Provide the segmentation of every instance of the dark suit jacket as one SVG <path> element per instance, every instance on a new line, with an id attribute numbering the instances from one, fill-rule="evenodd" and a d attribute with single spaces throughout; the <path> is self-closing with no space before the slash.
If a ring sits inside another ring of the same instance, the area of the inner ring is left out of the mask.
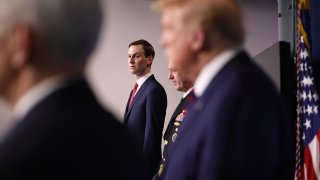
<path id="1" fill-rule="evenodd" d="M 155 174 L 161 158 L 161 143 L 162 133 L 166 112 L 167 102 L 167 98 L 166 93 L 164 89 L 158 81 L 156 81 L 155 77 L 152 75 L 144 82 L 136 94 L 129 108 L 127 103 L 127 105 L 124 117 L 124 124 L 132 133 L 143 154 L 148 168 L 147 172 L 150 179 Z"/>
<path id="2" fill-rule="evenodd" d="M 172 135 L 175 130 L 173 130 L 177 127 L 174 124 L 177 117 L 182 111 L 187 109 L 188 103 L 189 105 L 188 100 L 190 98 L 194 98 L 190 96 L 194 96 L 192 91 L 187 96 L 181 99 L 180 103 L 179 103 L 171 117 L 166 130 L 164 134 L 164 140 L 170 140 L 172 137 Z M 168 142 L 168 144 L 164 146 L 163 153 L 163 158 L 166 158 L 167 156 L 167 151 L 168 147 L 173 143 Z M 183 121 L 179 123 L 181 125 L 179 125 L 180 127 L 183 123 Z"/>
<path id="3" fill-rule="evenodd" d="M 157 172 L 153 178 L 153 180 L 160 180 L 163 174 L 163 170 L 165 167 L 166 160 L 168 153 L 167 149 L 175 142 L 175 140 L 179 135 L 179 130 L 181 126 L 189 111 L 189 104 L 193 102 L 194 100 L 194 94 L 193 92 L 189 92 L 187 96 L 181 99 L 180 103 L 179 103 L 174 112 L 172 115 L 164 135 L 164 144 L 161 162 L 158 167 L 158 171 Z"/>
<path id="4" fill-rule="evenodd" d="M 166 166 L 163 179 L 168 180 L 230 180 L 237 179 L 256 180 L 293 179 L 294 165 L 294 121 L 288 118 L 283 107 L 277 91 L 271 82 L 266 76 L 249 58 L 246 53 L 241 52 L 221 69 L 211 82 L 203 94 L 194 105 L 192 110 L 184 121 L 179 135 L 176 141 L 168 150 L 168 157 L 166 160 Z"/>
<path id="5" fill-rule="evenodd" d="M 141 178 L 141 161 L 142 157 L 137 152 L 137 148 L 129 141 L 132 141 L 129 134 L 121 124 L 110 113 L 105 111 L 97 102 L 92 92 L 84 79 L 80 78 L 71 82 L 67 85 L 54 92 L 37 104 L 16 126 L 6 138 L 0 148 L 0 180 L 50 179 L 54 180 L 61 179 L 139 179 Z"/>

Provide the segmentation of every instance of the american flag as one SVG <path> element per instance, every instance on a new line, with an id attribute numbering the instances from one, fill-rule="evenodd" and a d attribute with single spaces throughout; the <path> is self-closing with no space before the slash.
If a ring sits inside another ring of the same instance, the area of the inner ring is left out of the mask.
<path id="1" fill-rule="evenodd" d="M 320 134 L 320 126 L 319 103 L 319 97 L 316 88 L 311 63 L 310 42 L 308 29 L 309 24 L 308 23 L 310 3 L 308 0 L 298 0 L 298 5 L 297 18 L 298 22 L 297 37 L 296 65 L 297 69 L 297 117 L 296 157 L 296 163 L 295 180 L 320 180 L 320 148 L 319 144 Z"/>

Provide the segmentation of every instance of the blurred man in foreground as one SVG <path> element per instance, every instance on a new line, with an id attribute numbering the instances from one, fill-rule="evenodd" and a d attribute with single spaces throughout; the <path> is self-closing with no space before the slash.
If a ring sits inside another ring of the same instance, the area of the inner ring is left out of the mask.
<path id="1" fill-rule="evenodd" d="M 9 131 L 0 147 L 0 179 L 88 179 L 140 179 L 141 159 L 126 132 L 123 128 L 110 113 L 105 111 L 98 103 L 84 76 L 83 71 L 88 58 L 95 46 L 101 24 L 102 14 L 98 0 L 0 0 L 0 94 L 12 105 L 14 117 L 17 122 L 13 128 Z"/>
<path id="2" fill-rule="evenodd" d="M 205 180 L 258 179 L 262 180 L 279 179 L 292 179 L 294 166 L 294 128 L 293 123 L 287 116 L 278 93 L 269 79 L 241 47 L 245 38 L 241 11 L 235 0 L 157 0 L 153 7 L 162 13 L 161 23 L 163 28 L 161 43 L 171 65 L 191 81 L 195 81 L 194 90 L 197 100 L 180 129 L 174 144 L 168 148 L 168 155 L 162 179 L 169 180 Z"/>

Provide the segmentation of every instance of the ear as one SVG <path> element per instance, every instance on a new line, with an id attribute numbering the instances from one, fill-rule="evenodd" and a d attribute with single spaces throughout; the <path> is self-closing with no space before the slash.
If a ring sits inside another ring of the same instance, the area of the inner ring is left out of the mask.
<path id="1" fill-rule="evenodd" d="M 194 51 L 199 51 L 203 49 L 205 44 L 206 37 L 206 33 L 205 30 L 201 29 L 198 29 L 194 31 L 193 32 L 191 35 L 191 49 Z"/>
<path id="2" fill-rule="evenodd" d="M 147 63 L 150 67 L 152 65 L 154 57 L 153 56 L 149 56 L 148 58 L 147 56 Z"/>
<path id="3" fill-rule="evenodd" d="M 23 66 L 27 64 L 30 60 L 31 38 L 31 31 L 28 25 L 20 24 L 18 23 L 13 26 L 12 32 L 10 33 L 9 46 L 9 52 L 11 53 L 11 57 L 12 61 L 11 61 L 13 68 L 18 69 L 22 68 Z"/>

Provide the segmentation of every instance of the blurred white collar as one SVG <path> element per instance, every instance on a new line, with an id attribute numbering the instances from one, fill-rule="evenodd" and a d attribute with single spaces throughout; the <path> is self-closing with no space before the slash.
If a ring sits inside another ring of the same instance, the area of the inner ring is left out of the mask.
<path id="1" fill-rule="evenodd" d="M 229 49 L 222 52 L 214 58 L 206 65 L 203 68 L 200 72 L 195 82 L 194 88 L 194 92 L 197 97 L 201 97 L 204 92 L 211 81 L 216 75 L 224 66 L 226 64 L 240 51 L 240 48 L 232 48 L 234 49 Z"/>
<path id="2" fill-rule="evenodd" d="M 193 87 L 192 87 L 186 91 L 183 95 L 183 99 L 184 98 L 193 90 Z"/>
<path id="3" fill-rule="evenodd" d="M 13 117 L 15 120 L 19 120 L 23 118 L 34 106 L 47 96 L 63 85 L 64 79 L 62 76 L 56 76 L 47 79 L 41 82 L 29 90 L 25 93 L 23 95 L 18 101 L 14 107 L 13 110 Z"/>

